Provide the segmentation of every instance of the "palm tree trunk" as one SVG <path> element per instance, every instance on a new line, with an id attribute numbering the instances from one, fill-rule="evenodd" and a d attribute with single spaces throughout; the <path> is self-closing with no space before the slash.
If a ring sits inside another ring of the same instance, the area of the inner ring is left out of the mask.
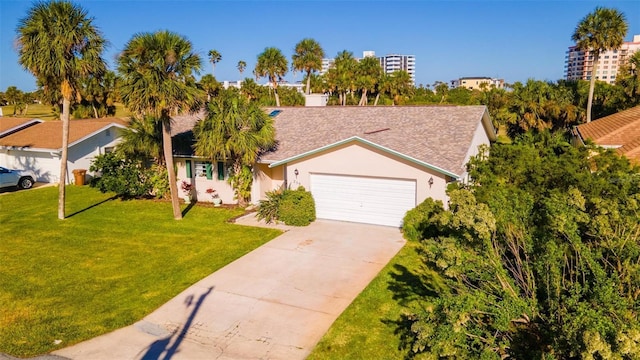
<path id="1" fill-rule="evenodd" d="M 276 106 L 279 107 L 280 107 L 280 103 L 279 96 L 277 92 L 277 82 L 273 82 L 273 88 L 276 102 Z"/>
<path id="2" fill-rule="evenodd" d="M 182 216 L 181 210 L 179 205 L 177 183 L 176 175 L 174 169 L 174 165 L 172 152 L 171 131 L 170 118 L 166 115 L 162 115 L 163 146 L 165 161 L 167 169 L 170 188 L 171 200 L 173 211 L 174 219 L 181 220 Z"/>
<path id="3" fill-rule="evenodd" d="M 366 104 L 367 88 L 363 89 L 363 90 L 361 98 L 359 102 L 359 106 L 365 106 Z"/>
<path id="4" fill-rule="evenodd" d="M 64 96 L 63 101 L 63 109 L 61 118 L 62 122 L 62 145 L 60 163 L 59 195 L 58 208 L 58 219 L 63 220 L 65 219 L 66 177 L 67 171 L 68 150 L 69 134 L 70 101 L 70 97 Z M 65 81 L 62 86 L 62 90 L 63 94 L 68 93 L 70 94 L 71 90 L 68 84 Z"/>
<path id="5" fill-rule="evenodd" d="M 311 93 L 310 90 L 310 79 L 311 81 L 310 75 L 310 71 L 308 71 L 308 75 L 306 87 L 306 94 L 310 94 Z"/>
<path id="6" fill-rule="evenodd" d="M 599 55 L 599 51 L 594 51 L 594 62 L 592 68 L 590 83 L 588 99 L 587 108 L 587 117 L 586 121 L 587 123 L 591 122 L 591 118 L 592 116 L 591 112 L 593 99 L 594 90 L 595 86 L 595 82 L 597 66 Z"/>
<path id="7" fill-rule="evenodd" d="M 375 101 L 374 102 L 374 106 L 377 106 L 379 100 L 380 94 L 380 93 L 379 91 L 376 95 Z"/>
<path id="8" fill-rule="evenodd" d="M 96 118 L 97 120 L 98 116 L 97 110 L 94 103 L 92 101 L 92 106 L 94 114 L 94 118 Z"/>

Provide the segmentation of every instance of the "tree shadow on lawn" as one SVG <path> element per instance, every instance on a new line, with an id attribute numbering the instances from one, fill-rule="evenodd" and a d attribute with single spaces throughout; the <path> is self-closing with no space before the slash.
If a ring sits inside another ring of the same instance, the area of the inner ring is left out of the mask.
<path id="1" fill-rule="evenodd" d="M 197 313 L 204 302 L 205 298 L 212 292 L 213 287 L 209 287 L 206 292 L 202 293 L 195 304 L 187 320 L 182 327 L 180 331 L 174 331 L 171 335 L 156 341 L 151 344 L 141 359 L 142 360 L 158 360 L 164 354 L 163 360 L 169 360 L 175 355 L 184 339 L 187 335 Z M 185 301 L 186 308 L 192 305 L 194 299 L 194 295 L 189 295 Z M 175 336 L 175 340 L 171 346 L 169 346 L 174 338 Z"/>
<path id="2" fill-rule="evenodd" d="M 381 321 L 386 325 L 394 328 L 394 333 L 399 339 L 398 350 L 407 351 L 405 358 L 410 360 L 417 354 L 412 351 L 412 347 L 416 339 L 415 334 L 412 330 L 412 326 L 416 320 L 416 314 L 419 310 L 425 304 L 424 299 L 430 297 L 438 297 L 439 291 L 441 285 L 437 274 L 423 265 L 418 267 L 415 271 L 410 270 L 406 267 L 399 264 L 394 264 L 390 279 L 387 288 L 393 292 L 393 299 L 404 308 L 404 313 L 393 319 L 382 319 Z"/>
<path id="3" fill-rule="evenodd" d="M 111 201 L 116 199 L 119 197 L 114 195 L 115 196 L 110 197 L 99 202 L 95 204 L 89 206 L 85 208 L 72 213 L 66 216 L 66 218 L 70 218 L 74 216 L 89 210 L 98 206 L 109 201 Z"/>
<path id="4" fill-rule="evenodd" d="M 185 217 L 186 215 L 195 205 L 196 204 L 195 201 L 191 201 L 186 208 L 182 210 L 182 216 Z"/>

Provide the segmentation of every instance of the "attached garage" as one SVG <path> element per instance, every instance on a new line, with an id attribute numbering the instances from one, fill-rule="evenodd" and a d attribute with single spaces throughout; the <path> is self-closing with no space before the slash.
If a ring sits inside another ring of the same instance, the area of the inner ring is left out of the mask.
<path id="1" fill-rule="evenodd" d="M 316 204 L 316 218 L 365 223 L 389 226 L 399 227 L 406 212 L 416 206 L 416 180 L 410 180 L 325 174 L 310 174 L 310 188 Z"/>

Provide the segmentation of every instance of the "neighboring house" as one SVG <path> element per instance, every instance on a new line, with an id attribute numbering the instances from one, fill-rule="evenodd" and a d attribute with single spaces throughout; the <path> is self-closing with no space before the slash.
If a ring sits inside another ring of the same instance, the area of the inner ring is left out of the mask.
<path id="1" fill-rule="evenodd" d="M 43 121 L 39 119 L 26 118 L 6 117 L 0 117 L 0 138 L 10 135 L 16 132 L 37 124 Z"/>
<path id="2" fill-rule="evenodd" d="M 405 212 L 430 197 L 447 203 L 446 188 L 448 183 L 467 180 L 466 166 L 470 157 L 478 153 L 478 147 L 496 139 L 495 131 L 485 106 L 398 106 L 391 107 L 286 107 L 265 109 L 275 121 L 277 148 L 264 154 L 256 165 L 252 195 L 253 202 L 265 198 L 265 192 L 284 187 L 295 188 L 302 186 L 313 194 L 318 218 L 394 226 L 400 226 Z M 227 183 L 227 165 L 218 161 L 211 163 L 193 156 L 189 142 L 191 128 L 202 115 L 175 117 L 173 130 L 179 179 L 194 182 L 198 198 L 208 201 L 205 192 L 207 188 L 216 188 L 225 203 L 234 202 L 233 192 Z"/>
<path id="3" fill-rule="evenodd" d="M 54 183 L 59 181 L 61 148 L 62 148 L 62 121 L 46 121 L 34 125 L 0 138 L 0 165 L 10 168 L 33 170 L 37 177 L 37 181 Z M 70 183 L 73 179 L 72 172 L 77 169 L 89 169 L 91 162 L 96 155 L 111 151 L 120 139 L 122 129 L 126 127 L 126 121 L 118 118 L 102 118 L 95 119 L 71 120 L 69 132 L 68 163 L 68 171 L 67 178 Z"/>
<path id="4" fill-rule="evenodd" d="M 614 148 L 620 154 L 625 156 L 633 163 L 640 165 L 640 105 L 632 108 L 574 127 L 573 135 L 582 145 L 588 138 L 596 144 L 606 148 Z"/>

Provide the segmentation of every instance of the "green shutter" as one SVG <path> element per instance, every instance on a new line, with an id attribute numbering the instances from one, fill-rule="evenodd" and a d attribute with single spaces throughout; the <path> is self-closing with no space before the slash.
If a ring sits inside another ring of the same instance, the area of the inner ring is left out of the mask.
<path id="1" fill-rule="evenodd" d="M 186 177 L 188 178 L 192 178 L 192 161 L 190 160 L 186 160 Z"/>
<path id="2" fill-rule="evenodd" d="M 211 180 L 213 178 L 212 175 L 212 164 L 209 162 L 207 162 L 206 165 L 206 176 L 208 180 Z"/>
<path id="3" fill-rule="evenodd" d="M 219 161 L 218 163 L 217 161 L 217 168 L 218 180 L 224 180 L 225 175 L 224 172 L 224 163 Z"/>

